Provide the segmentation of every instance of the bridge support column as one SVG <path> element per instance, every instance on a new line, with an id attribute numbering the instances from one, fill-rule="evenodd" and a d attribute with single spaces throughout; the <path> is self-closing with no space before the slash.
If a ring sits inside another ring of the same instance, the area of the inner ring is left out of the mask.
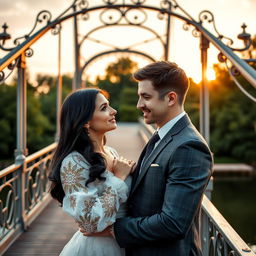
<path id="1" fill-rule="evenodd" d="M 17 195 L 19 198 L 17 207 L 18 211 L 18 216 L 19 216 L 22 229 L 25 228 L 23 215 L 25 207 L 25 175 L 24 171 L 26 167 L 25 159 L 27 154 L 27 99 L 26 92 L 27 94 L 26 73 L 25 75 L 26 67 L 26 59 L 24 51 L 19 58 L 18 67 L 17 95 L 17 125 L 16 123 L 17 129 L 16 145 L 15 156 L 15 164 L 21 165 L 21 166 L 17 183 Z"/>
<path id="2" fill-rule="evenodd" d="M 210 118 L 209 111 L 209 99 L 208 84 L 207 75 L 206 77 L 207 69 L 207 53 L 209 46 L 209 42 L 201 33 L 200 44 L 201 53 L 202 75 L 202 80 L 200 90 L 200 132 L 205 139 L 209 146 L 210 142 L 210 132 L 209 123 Z M 207 197 L 211 200 L 211 195 L 213 188 L 213 178 L 211 178 L 207 186 L 205 193 Z"/>
<path id="3" fill-rule="evenodd" d="M 58 78 L 57 87 L 57 91 L 56 96 L 57 94 L 56 101 L 56 131 L 55 140 L 57 141 L 59 140 L 60 128 L 59 122 L 61 105 L 62 105 L 62 83 L 61 66 L 61 29 L 60 29 L 58 37 Z"/>
<path id="4" fill-rule="evenodd" d="M 74 40 L 75 58 L 75 71 L 73 80 L 72 89 L 73 91 L 79 89 L 81 87 L 79 79 L 80 65 L 80 48 L 78 40 L 78 27 L 77 16 L 74 16 Z M 76 7 L 74 5 L 74 12 L 76 11 Z"/>
<path id="5" fill-rule="evenodd" d="M 20 57 L 18 65 L 18 71 L 17 92 L 17 134 L 16 143 L 15 158 L 15 162 L 23 162 L 24 159 L 27 154 L 27 99 L 26 95 L 27 91 L 27 87 L 25 73 L 26 66 L 25 53 L 23 53 Z"/>
<path id="6" fill-rule="evenodd" d="M 209 97 L 207 79 L 206 73 L 207 71 L 207 51 L 209 47 L 209 42 L 201 33 L 200 44 L 201 55 L 202 73 L 202 80 L 200 90 L 200 131 L 203 137 L 204 137 L 208 144 L 210 143 L 209 130 Z"/>
<path id="7" fill-rule="evenodd" d="M 169 50 L 170 36 L 170 32 L 171 20 L 171 16 L 172 15 L 168 14 L 167 23 L 166 32 L 166 36 L 165 51 L 165 60 L 168 61 L 169 57 Z M 172 7 L 170 2 L 168 2 L 168 11 L 170 12 L 172 11 Z"/>

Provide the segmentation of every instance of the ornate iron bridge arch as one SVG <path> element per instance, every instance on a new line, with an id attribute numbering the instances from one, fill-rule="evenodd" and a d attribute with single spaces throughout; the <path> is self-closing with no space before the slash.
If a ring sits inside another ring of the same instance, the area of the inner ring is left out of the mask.
<path id="1" fill-rule="evenodd" d="M 97 54 L 92 57 L 87 61 L 86 61 L 81 69 L 79 76 L 80 77 L 81 77 L 83 72 L 86 68 L 89 65 L 98 58 L 99 58 L 105 55 L 109 55 L 115 53 L 130 53 L 134 54 L 139 55 L 153 62 L 156 61 L 154 58 L 147 54 L 142 52 L 128 49 L 114 49 L 116 50 L 105 51 Z M 83 80 L 81 79 L 80 79 L 81 81 Z"/>
<path id="2" fill-rule="evenodd" d="M 183 29 L 187 31 L 191 25 L 193 27 L 192 34 L 196 37 L 200 37 L 200 42 L 202 69 L 202 75 L 200 121 L 200 130 L 204 137 L 209 141 L 209 110 L 207 82 L 206 76 L 207 58 L 207 51 L 211 42 L 220 52 L 219 60 L 226 63 L 227 67 L 231 62 L 230 74 L 233 78 L 238 86 L 247 96 L 256 101 L 254 97 L 244 90 L 235 77 L 236 75 L 241 74 L 256 88 L 256 72 L 245 61 L 251 62 L 256 60 L 241 60 L 233 51 L 243 51 L 249 49 L 251 42 L 250 35 L 245 32 L 246 26 L 243 26 L 243 32 L 237 37 L 244 41 L 244 47 L 240 49 L 232 48 L 233 41 L 218 32 L 215 23 L 213 14 L 209 11 L 204 11 L 200 12 L 197 21 L 193 18 L 174 0 L 163 0 L 158 2 L 159 6 L 147 5 L 146 0 L 102 0 L 104 5 L 92 6 L 89 5 L 89 1 L 83 0 L 74 0 L 73 4 L 69 7 L 55 19 L 53 20 L 50 12 L 45 10 L 40 12 L 37 16 L 36 21 L 31 31 L 27 34 L 14 40 L 15 47 L 6 48 L 4 45 L 6 40 L 10 39 L 10 35 L 6 32 L 7 28 L 6 23 L 3 27 L 4 32 L 0 34 L 0 49 L 11 52 L 0 60 L 0 81 L 4 81 L 6 77 L 4 69 L 14 70 L 16 66 L 25 68 L 25 59 L 33 55 L 32 45 L 49 30 L 51 29 L 53 34 L 58 34 L 60 42 L 61 32 L 61 26 L 64 21 L 72 18 L 74 19 L 75 57 L 75 70 L 73 88 L 77 88 L 81 86 L 81 82 L 82 74 L 86 66 L 92 61 L 96 59 L 98 54 L 94 55 L 82 65 L 80 62 L 80 52 L 81 46 L 90 35 L 97 30 L 112 26 L 138 26 L 153 33 L 162 44 L 164 48 L 164 59 L 168 59 L 170 27 L 171 17 L 174 17 L 184 21 Z M 77 17 L 79 16 L 87 22 L 90 17 L 90 12 L 100 11 L 99 19 L 103 25 L 97 26 L 87 33 L 79 43 L 78 37 L 78 22 Z M 157 13 L 157 19 L 166 21 L 166 25 L 165 42 L 159 34 L 153 29 L 144 25 L 147 19 L 147 11 L 151 11 Z M 126 52 L 135 53 L 153 60 L 150 55 L 144 52 L 135 50 L 130 47 L 123 48 L 114 47 L 114 49 L 103 53 L 99 53 L 99 56 L 120 52 Z M 204 28 L 204 22 L 212 23 L 216 36 Z M 35 31 L 39 23 L 45 22 L 47 24 L 36 32 Z M 20 74 L 23 79 L 25 74 Z M 182 13 L 175 12 L 176 9 Z M 227 45 L 222 41 L 226 40 Z"/>

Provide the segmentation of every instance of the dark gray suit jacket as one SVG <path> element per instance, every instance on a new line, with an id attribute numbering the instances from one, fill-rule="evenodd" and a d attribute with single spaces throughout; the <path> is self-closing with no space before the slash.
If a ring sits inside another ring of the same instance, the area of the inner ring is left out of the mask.
<path id="1" fill-rule="evenodd" d="M 148 158 L 142 163 L 140 175 L 138 167 L 134 173 L 133 181 L 131 191 L 128 202 L 128 217 L 117 219 L 114 228 L 116 239 L 120 247 L 126 248 L 126 256 L 197 256 L 202 255 L 200 247 L 199 222 L 200 207 L 203 194 L 212 173 L 212 158 L 211 153 L 205 141 L 192 124 L 187 115 L 184 115 L 173 127 L 160 142 Z M 138 165 L 144 157 L 145 149 L 138 160 Z"/>

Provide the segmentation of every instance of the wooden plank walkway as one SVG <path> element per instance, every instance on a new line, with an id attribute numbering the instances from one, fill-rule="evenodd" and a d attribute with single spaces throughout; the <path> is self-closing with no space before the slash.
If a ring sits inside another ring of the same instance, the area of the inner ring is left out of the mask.
<path id="1" fill-rule="evenodd" d="M 32 224 L 27 231 L 23 233 L 7 251 L 3 256 L 25 256 L 38 255 L 57 256 L 68 241 L 77 230 L 77 226 L 71 217 L 65 214 L 55 201 L 51 201 L 41 214 Z M 112 132 L 109 132 L 107 136 L 107 144 L 115 148 L 119 153 L 121 155 L 128 159 L 136 161 L 142 149 L 143 145 L 142 139 L 139 137 L 138 130 L 138 124 L 122 123 L 118 125 L 118 129 Z"/>

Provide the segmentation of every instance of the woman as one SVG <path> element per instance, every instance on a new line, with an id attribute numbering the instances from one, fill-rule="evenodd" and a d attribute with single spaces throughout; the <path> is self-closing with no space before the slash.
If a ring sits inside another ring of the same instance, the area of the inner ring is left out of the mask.
<path id="1" fill-rule="evenodd" d="M 122 217 L 125 211 L 124 204 L 127 198 L 130 184 L 130 177 L 127 178 L 131 171 L 134 163 L 123 158 L 118 159 L 117 151 L 105 145 L 105 133 L 117 128 L 115 119 L 116 111 L 108 105 L 110 104 L 99 89 L 81 89 L 69 95 L 64 102 L 61 110 L 60 123 L 60 136 L 57 148 L 53 157 L 51 167 L 51 173 L 49 177 L 52 182 L 51 191 L 51 195 L 60 202 L 65 212 L 75 219 L 79 226 L 89 233 L 100 232 L 110 225 L 112 225 L 117 217 Z M 124 251 L 120 248 L 114 239 L 110 237 L 86 237 L 78 230 L 61 252 L 60 256 L 107 256 L 112 255 L 119 256 L 124 255 Z"/>

